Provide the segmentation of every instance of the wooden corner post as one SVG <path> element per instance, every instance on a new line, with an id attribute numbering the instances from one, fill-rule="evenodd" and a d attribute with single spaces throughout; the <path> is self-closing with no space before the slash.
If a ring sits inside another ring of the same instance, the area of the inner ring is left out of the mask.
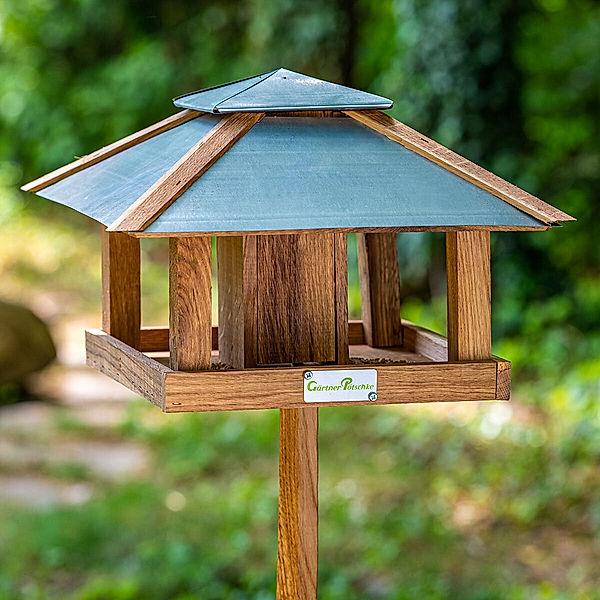
<path id="1" fill-rule="evenodd" d="M 486 360 L 491 358 L 491 280 L 490 257 L 490 231 L 454 231 L 446 233 L 447 279 L 448 361 Z"/>
<path id="2" fill-rule="evenodd" d="M 219 338 L 220 360 L 238 369 L 258 365 L 348 362 L 347 275 L 346 234 L 311 233 L 306 234 L 268 235 L 218 238 L 219 318 Z M 277 600 L 315 600 L 317 585 L 318 491 L 318 407 L 306 407 L 280 410 L 279 503 L 277 589 Z"/>
<path id="3" fill-rule="evenodd" d="M 367 344 L 374 347 L 402 346 L 401 302 L 396 233 L 377 233 L 357 234 L 357 242 L 361 295 L 361 308 L 365 337 Z"/>
<path id="4" fill-rule="evenodd" d="M 212 314 L 211 237 L 170 238 L 169 257 L 169 340 L 171 369 L 183 371 L 195 371 L 211 369 L 212 331 Z"/>
<path id="5" fill-rule="evenodd" d="M 140 341 L 141 315 L 140 249 L 140 240 L 126 234 L 109 232 L 103 229 L 102 234 L 102 327 L 105 332 L 134 348 L 138 348 Z"/>

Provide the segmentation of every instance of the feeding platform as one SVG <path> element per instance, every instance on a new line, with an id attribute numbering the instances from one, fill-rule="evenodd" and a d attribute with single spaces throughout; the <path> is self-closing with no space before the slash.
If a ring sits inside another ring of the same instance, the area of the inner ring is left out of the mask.
<path id="1" fill-rule="evenodd" d="M 544 231 L 573 218 L 478 166 L 382 112 L 393 105 L 389 99 L 281 69 L 174 99 L 181 112 L 27 184 L 22 188 L 79 211 L 102 223 L 103 329 L 86 332 L 87 363 L 170 413 L 223 410 L 280 409 L 280 482 L 277 598 L 316 598 L 317 548 L 317 407 L 510 399 L 510 363 L 491 354 L 490 231 Z M 396 234 L 415 231 L 440 231 L 446 234 L 447 300 L 447 337 L 441 336 L 402 319 Z M 169 325 L 161 328 L 140 327 L 140 237 L 169 237 Z M 348 321 L 347 233 L 357 233 L 362 321 Z M 218 327 L 212 324 L 212 267 L 218 274 Z M 211 238 L 216 236 L 217 264 L 211 265 Z"/>

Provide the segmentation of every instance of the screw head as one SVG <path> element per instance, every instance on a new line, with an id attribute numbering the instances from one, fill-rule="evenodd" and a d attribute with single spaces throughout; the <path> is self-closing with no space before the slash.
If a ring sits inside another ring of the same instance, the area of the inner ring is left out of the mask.
<path id="1" fill-rule="evenodd" d="M 304 374 L 304 378 L 307 380 L 308 380 L 312 379 L 313 375 L 314 374 L 310 371 L 306 371 Z"/>
<path id="2" fill-rule="evenodd" d="M 368 395 L 368 399 L 371 401 L 376 401 L 378 396 L 376 392 L 370 392 Z"/>

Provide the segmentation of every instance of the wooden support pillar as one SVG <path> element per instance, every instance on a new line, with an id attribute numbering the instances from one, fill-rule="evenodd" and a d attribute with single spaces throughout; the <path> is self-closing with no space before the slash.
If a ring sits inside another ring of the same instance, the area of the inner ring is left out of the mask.
<path id="1" fill-rule="evenodd" d="M 491 358 L 491 282 L 490 259 L 490 231 L 453 231 L 446 234 L 447 279 L 448 343 L 448 361 L 474 360 L 485 360 Z"/>
<path id="2" fill-rule="evenodd" d="M 212 334 L 211 261 L 211 237 L 179 237 L 170 239 L 169 282 L 170 323 L 169 328 L 170 338 L 169 342 L 171 366 L 173 370 L 193 371 L 210 369 L 211 363 Z"/>
<path id="3" fill-rule="evenodd" d="M 364 234 L 358 233 L 357 238 L 357 244 L 360 280 L 361 294 L 361 309 L 366 341 L 368 345 L 376 347 L 402 346 L 401 306 L 399 272 L 396 237 L 396 233 L 370 233 Z"/>
<path id="4" fill-rule="evenodd" d="M 102 232 L 102 327 L 105 332 L 119 339 L 130 346 L 138 349 L 140 340 L 141 314 L 140 255 L 140 240 L 123 233 L 108 232 L 105 228 Z"/>

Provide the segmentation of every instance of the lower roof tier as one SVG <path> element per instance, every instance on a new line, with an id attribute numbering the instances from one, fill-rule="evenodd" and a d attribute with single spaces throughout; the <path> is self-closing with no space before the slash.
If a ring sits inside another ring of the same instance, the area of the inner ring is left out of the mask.
<path id="1" fill-rule="evenodd" d="M 350 118 L 333 118 L 266 116 L 235 144 L 145 230 L 145 234 L 253 232 L 320 229 L 325 228 L 430 228 L 461 226 L 543 228 L 547 225 L 486 191 Z M 41 196 L 73 208 L 108 226 L 142 195 L 215 125 L 221 117 L 214 115 L 202 115 L 69 176 L 37 193 Z"/>

